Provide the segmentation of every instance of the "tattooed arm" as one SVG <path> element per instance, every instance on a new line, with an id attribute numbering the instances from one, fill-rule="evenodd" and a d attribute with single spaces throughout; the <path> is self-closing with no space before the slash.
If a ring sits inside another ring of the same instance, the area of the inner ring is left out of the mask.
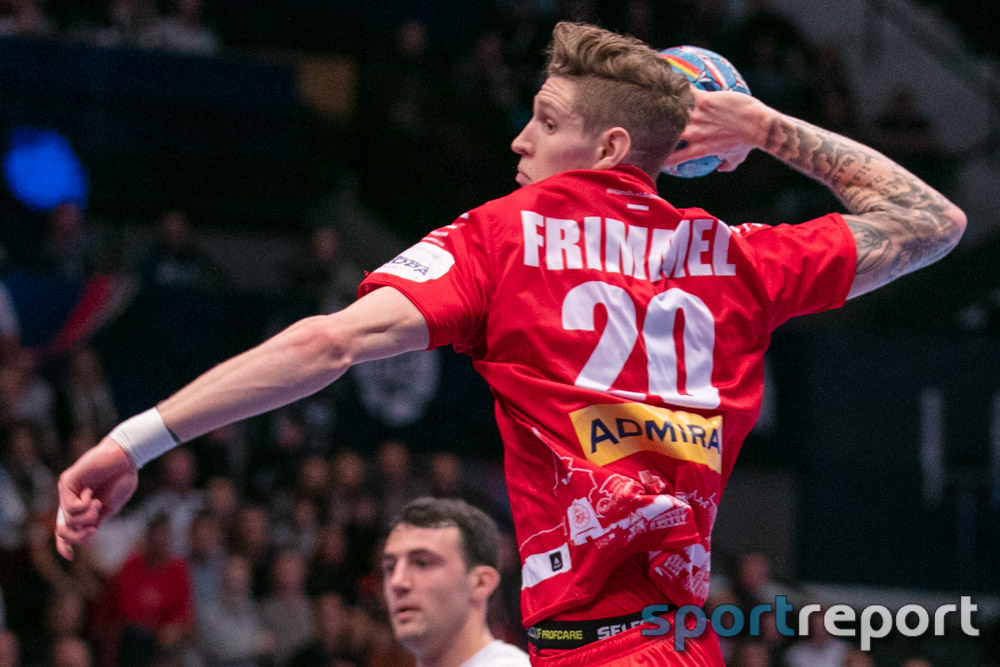
<path id="1" fill-rule="evenodd" d="M 854 297 L 882 286 L 905 274 L 933 263 L 949 252 L 958 242 L 966 226 L 966 215 L 945 197 L 908 171 L 877 151 L 845 137 L 783 114 L 748 96 L 735 93 L 705 93 L 695 90 L 696 105 L 682 139 L 689 141 L 687 147 L 671 156 L 670 163 L 683 161 L 697 155 L 718 154 L 725 158 L 721 170 L 733 170 L 753 148 L 761 149 L 804 174 L 826 185 L 837 195 L 850 213 L 844 217 L 855 239 L 858 259 L 856 277 L 849 296 Z"/>

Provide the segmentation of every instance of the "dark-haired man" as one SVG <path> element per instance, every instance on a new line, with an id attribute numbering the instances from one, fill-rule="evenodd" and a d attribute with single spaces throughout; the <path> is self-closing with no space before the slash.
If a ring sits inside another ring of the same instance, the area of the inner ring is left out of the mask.
<path id="1" fill-rule="evenodd" d="M 486 622 L 487 602 L 499 583 L 497 526 L 486 514 L 461 500 L 422 498 L 406 504 L 387 537 L 382 556 L 383 588 L 394 633 L 398 641 L 416 657 L 420 667 L 525 667 L 530 663 L 527 654 L 513 646 L 493 637 Z"/>

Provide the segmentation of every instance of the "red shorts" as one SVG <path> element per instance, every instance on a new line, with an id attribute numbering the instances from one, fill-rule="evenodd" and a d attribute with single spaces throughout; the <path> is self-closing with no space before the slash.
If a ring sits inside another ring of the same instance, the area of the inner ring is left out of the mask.
<path id="1" fill-rule="evenodd" d="M 645 636 L 641 634 L 642 628 L 651 626 L 639 626 L 605 639 L 574 649 L 559 651 L 545 651 L 546 655 L 539 655 L 533 646 L 529 646 L 531 664 L 536 667 L 589 667 L 593 666 L 616 667 L 644 666 L 653 667 L 725 667 L 718 638 L 710 623 L 706 623 L 703 633 L 697 637 L 685 637 L 683 652 L 675 649 L 673 630 L 661 636 Z M 666 616 L 673 624 L 673 614 Z"/>

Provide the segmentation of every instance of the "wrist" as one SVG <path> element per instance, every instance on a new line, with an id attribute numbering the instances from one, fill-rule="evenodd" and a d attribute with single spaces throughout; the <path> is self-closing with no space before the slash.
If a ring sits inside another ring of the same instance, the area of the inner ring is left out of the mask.
<path id="1" fill-rule="evenodd" d="M 120 424 L 112 430 L 108 437 L 115 441 L 125 452 L 134 464 L 136 469 L 140 469 L 147 463 L 180 444 L 180 442 L 166 426 L 158 410 L 154 407 L 130 418 Z"/>
<path id="2" fill-rule="evenodd" d="M 750 106 L 751 121 L 747 124 L 751 131 L 747 143 L 755 148 L 768 151 L 768 145 L 772 130 L 776 123 L 780 123 L 785 115 L 756 99 L 754 104 Z"/>

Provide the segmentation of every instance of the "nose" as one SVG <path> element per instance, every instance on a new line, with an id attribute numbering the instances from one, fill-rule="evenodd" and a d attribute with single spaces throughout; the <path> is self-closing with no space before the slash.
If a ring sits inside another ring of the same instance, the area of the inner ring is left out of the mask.
<path id="1" fill-rule="evenodd" d="M 511 146 L 512 151 L 520 155 L 528 155 L 530 148 L 530 144 L 527 139 L 527 126 L 513 139 Z"/>
<path id="2" fill-rule="evenodd" d="M 409 588 L 410 583 L 410 579 L 407 573 L 407 568 L 404 562 L 401 560 L 394 564 L 392 569 L 387 578 L 388 586 L 394 591 L 403 591 Z"/>

